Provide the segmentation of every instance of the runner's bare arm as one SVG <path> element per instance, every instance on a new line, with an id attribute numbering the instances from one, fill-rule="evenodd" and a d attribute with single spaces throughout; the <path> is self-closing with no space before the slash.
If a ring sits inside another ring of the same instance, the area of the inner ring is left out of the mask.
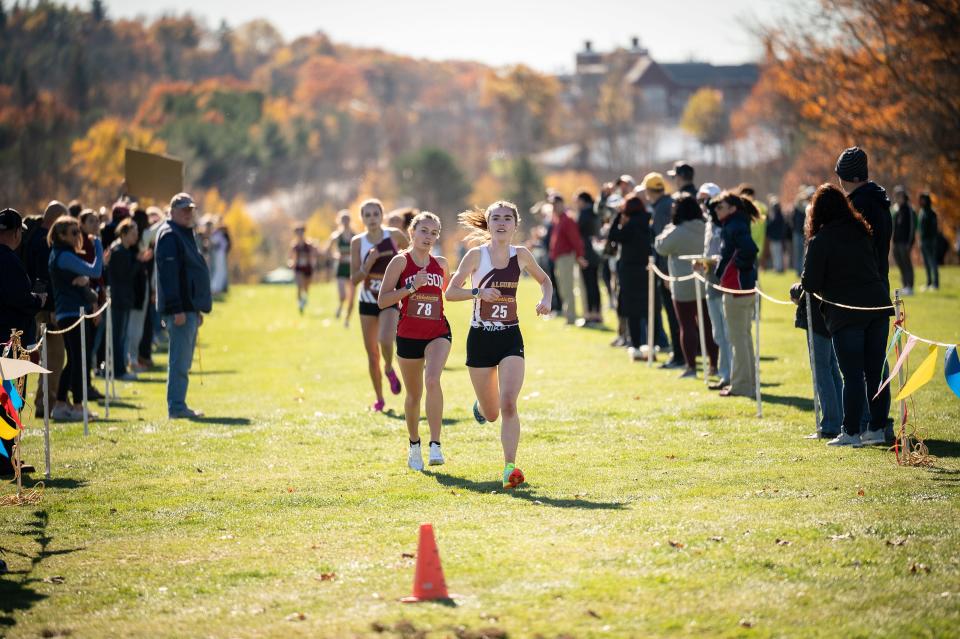
<path id="1" fill-rule="evenodd" d="M 359 235 L 351 238 L 351 245 L 350 249 L 351 253 L 351 282 L 356 285 L 363 281 L 367 274 L 362 269 L 362 260 L 360 255 L 361 239 Z"/>
<path id="2" fill-rule="evenodd" d="M 409 247 L 409 237 L 404 231 L 394 228 L 390 228 L 390 233 L 393 240 L 399 250 L 403 250 Z"/>
<path id="3" fill-rule="evenodd" d="M 378 304 L 381 309 L 389 308 L 411 294 L 411 292 L 405 287 L 397 288 L 398 280 L 403 271 L 406 260 L 406 255 L 396 255 L 390 261 L 385 272 L 378 295 Z"/>
<path id="4" fill-rule="evenodd" d="M 538 315 L 542 315 L 549 314 L 551 310 L 551 304 L 553 296 L 553 289 L 551 281 L 543 269 L 541 268 L 532 254 L 526 247 L 517 247 L 518 262 L 523 269 L 540 284 L 542 295 L 541 301 L 537 304 L 536 309 Z"/>
<path id="5" fill-rule="evenodd" d="M 468 300 L 472 298 L 471 290 L 462 287 L 467 277 L 475 271 L 479 265 L 480 252 L 478 248 L 472 248 L 466 253 L 453 276 L 448 283 L 445 293 L 446 299 L 451 302 Z"/>
<path id="6" fill-rule="evenodd" d="M 445 291 L 450 281 L 449 265 L 447 259 L 442 256 L 436 256 L 436 260 L 441 267 L 443 272 L 443 278 L 444 286 L 442 287 Z"/>

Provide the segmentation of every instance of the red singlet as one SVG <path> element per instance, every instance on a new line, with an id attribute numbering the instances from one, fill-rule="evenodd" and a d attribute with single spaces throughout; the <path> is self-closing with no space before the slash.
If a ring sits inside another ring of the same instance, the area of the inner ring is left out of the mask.
<path id="1" fill-rule="evenodd" d="M 429 282 L 399 302 L 401 307 L 397 335 L 408 339 L 430 340 L 448 334 L 449 328 L 443 310 L 443 296 L 444 274 L 440 263 L 431 254 L 426 269 Z M 405 255 L 405 266 L 398 280 L 397 288 L 401 289 L 409 282 L 413 282 L 415 275 L 421 270 L 408 251 Z"/>

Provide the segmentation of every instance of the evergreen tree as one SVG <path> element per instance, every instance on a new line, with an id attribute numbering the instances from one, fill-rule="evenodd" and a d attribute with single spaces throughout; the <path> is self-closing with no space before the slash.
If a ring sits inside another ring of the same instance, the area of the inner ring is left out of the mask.
<path id="1" fill-rule="evenodd" d="M 522 215 L 528 212 L 535 202 L 542 198 L 544 189 L 543 179 L 537 167 L 529 158 L 524 156 L 512 161 L 510 169 L 508 197 L 518 208 Z"/>
<path id="2" fill-rule="evenodd" d="M 93 19 L 96 23 L 100 23 L 106 19 L 106 10 L 103 4 L 102 0 L 92 0 L 91 7 L 91 15 Z"/>

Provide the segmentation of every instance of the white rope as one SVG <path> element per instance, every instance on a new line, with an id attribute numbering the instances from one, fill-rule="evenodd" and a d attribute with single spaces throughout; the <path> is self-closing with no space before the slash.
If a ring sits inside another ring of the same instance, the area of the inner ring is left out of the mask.
<path id="1" fill-rule="evenodd" d="M 850 310 L 870 311 L 885 310 L 895 310 L 895 306 L 891 305 L 875 307 L 862 307 L 847 305 L 827 300 L 820 296 L 819 294 L 813 293 L 814 297 L 821 301 L 831 305 Z"/>
<path id="2" fill-rule="evenodd" d="M 47 334 L 55 335 L 64 334 L 72 330 L 80 324 L 84 320 L 84 315 L 80 315 L 77 319 L 75 323 L 65 329 L 48 331 Z"/>
<path id="3" fill-rule="evenodd" d="M 912 337 L 918 341 L 933 345 L 947 347 L 958 346 L 954 343 L 948 343 L 931 340 L 926 339 L 918 336 L 906 330 L 901 328 L 901 332 Z"/>
<path id="4" fill-rule="evenodd" d="M 79 325 L 83 319 L 90 319 L 100 316 L 111 304 L 113 299 L 108 299 L 100 309 L 96 313 L 90 314 L 84 313 L 77 318 L 77 321 L 67 328 L 59 330 L 48 330 L 33 347 L 31 350 L 27 350 L 26 352 L 31 353 L 37 350 L 40 346 L 43 340 L 47 334 L 56 335 L 64 334 L 68 332 Z"/>
<path id="5" fill-rule="evenodd" d="M 661 271 L 653 264 L 648 266 L 650 266 L 655 274 L 663 280 L 671 282 L 689 281 L 697 277 L 697 273 L 692 273 L 686 276 L 672 276 L 665 274 Z"/>

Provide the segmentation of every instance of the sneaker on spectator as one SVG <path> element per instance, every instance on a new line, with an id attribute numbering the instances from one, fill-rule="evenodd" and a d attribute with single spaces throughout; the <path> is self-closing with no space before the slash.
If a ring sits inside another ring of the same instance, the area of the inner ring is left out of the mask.
<path id="1" fill-rule="evenodd" d="M 170 419 L 191 419 L 203 417 L 204 415 L 203 411 L 186 408 L 182 410 L 170 412 L 168 415 Z"/>
<path id="2" fill-rule="evenodd" d="M 128 371 L 117 377 L 122 381 L 135 381 L 139 378 L 136 373 L 132 371 Z"/>
<path id="3" fill-rule="evenodd" d="M 884 429 L 881 428 L 876 430 L 866 430 L 861 433 L 861 443 L 866 446 L 873 445 L 885 445 L 885 440 Z"/>
<path id="4" fill-rule="evenodd" d="M 51 412 L 51 418 L 55 421 L 77 421 L 78 419 L 82 419 L 82 414 L 78 416 L 72 409 L 72 408 L 64 404 L 56 405 Z"/>
<path id="5" fill-rule="evenodd" d="M 863 446 L 860 434 L 850 435 L 845 432 L 841 432 L 837 437 L 827 442 L 827 446 L 850 446 L 854 448 L 859 448 Z"/>

